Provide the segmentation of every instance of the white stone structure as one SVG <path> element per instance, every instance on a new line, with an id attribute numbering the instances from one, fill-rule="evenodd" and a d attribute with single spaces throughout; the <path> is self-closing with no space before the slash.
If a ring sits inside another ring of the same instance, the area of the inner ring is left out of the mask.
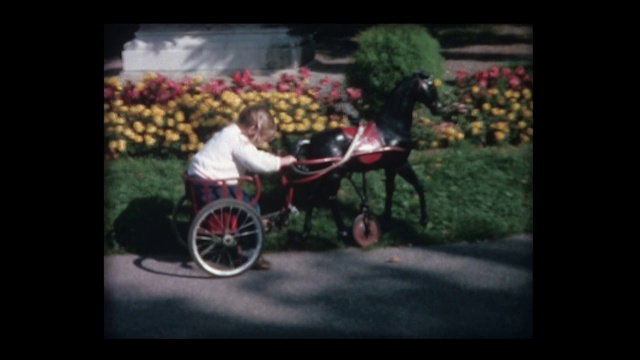
<path id="1" fill-rule="evenodd" d="M 268 75 L 282 69 L 299 68 L 314 59 L 314 45 L 310 36 L 291 35 L 287 27 L 283 26 L 258 24 L 142 24 L 134 39 L 126 43 L 122 52 L 123 70 L 121 77 L 126 80 L 136 79 L 148 71 L 158 72 L 171 78 L 199 75 L 206 77 L 217 76 L 228 76 L 234 71 L 248 69 L 257 75 Z"/>

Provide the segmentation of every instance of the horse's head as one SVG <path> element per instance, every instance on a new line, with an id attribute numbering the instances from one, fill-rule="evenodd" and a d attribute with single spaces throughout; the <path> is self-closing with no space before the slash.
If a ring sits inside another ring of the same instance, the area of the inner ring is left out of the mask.
<path id="1" fill-rule="evenodd" d="M 437 89 L 434 83 L 434 78 L 432 75 L 428 74 L 423 71 L 421 71 L 414 74 L 414 78 L 416 79 L 416 100 L 422 103 L 430 109 L 433 115 L 438 115 L 443 110 L 443 106 L 439 99 Z"/>

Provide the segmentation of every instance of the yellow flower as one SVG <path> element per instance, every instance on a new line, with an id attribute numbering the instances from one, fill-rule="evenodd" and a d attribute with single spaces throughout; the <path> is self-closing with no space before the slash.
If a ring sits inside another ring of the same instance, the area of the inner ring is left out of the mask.
<path id="1" fill-rule="evenodd" d="M 526 131 L 529 136 L 533 136 L 533 128 L 528 128 L 527 131 Z"/>
<path id="2" fill-rule="evenodd" d="M 499 97 L 498 97 L 497 101 L 499 105 L 504 105 L 506 101 L 505 97 L 501 96 Z"/>
<path id="3" fill-rule="evenodd" d="M 197 135 L 195 133 L 191 133 L 188 135 L 189 143 L 194 144 L 198 144 L 199 140 Z"/>
<path id="4" fill-rule="evenodd" d="M 166 123 L 168 127 L 174 127 L 175 125 L 175 120 L 172 118 L 168 118 Z"/>
<path id="5" fill-rule="evenodd" d="M 491 95 L 495 95 L 499 93 L 499 89 L 494 87 L 494 88 L 489 89 L 487 92 Z"/>
<path id="6" fill-rule="evenodd" d="M 499 116 L 500 114 L 500 110 L 502 109 L 498 108 L 495 108 L 495 107 L 491 109 L 491 113 L 495 116 Z"/>
<path id="7" fill-rule="evenodd" d="M 455 134 L 456 139 L 459 140 L 463 140 L 464 138 L 464 134 L 461 132 L 459 132 Z"/>
<path id="8" fill-rule="evenodd" d="M 530 137 L 525 134 L 520 134 L 520 137 L 521 141 L 522 141 L 526 143 L 530 142 Z"/>
<path id="9" fill-rule="evenodd" d="M 127 147 L 127 143 L 126 140 L 122 139 L 118 140 L 117 148 L 120 152 L 124 152 L 125 151 Z"/>
<path id="10" fill-rule="evenodd" d="M 515 120 L 516 116 L 517 115 L 513 112 L 511 112 L 507 115 L 508 119 L 508 120 L 512 121 Z"/>
<path id="11" fill-rule="evenodd" d="M 439 142 L 437 141 L 432 141 L 431 143 L 431 147 L 433 148 L 437 148 L 439 144 Z"/>
<path id="12" fill-rule="evenodd" d="M 472 127 L 473 128 L 482 128 L 484 125 L 484 123 L 478 120 L 475 121 L 470 124 Z"/>
<path id="13" fill-rule="evenodd" d="M 527 123 L 523 121 L 519 121 L 521 122 L 518 122 L 518 127 L 522 129 L 526 128 L 527 124 Z"/>
<path id="14" fill-rule="evenodd" d="M 147 146 L 152 146 L 156 143 L 156 139 L 152 136 L 148 134 L 145 134 L 144 136 L 144 140 Z"/>
<path id="15" fill-rule="evenodd" d="M 483 102 L 482 109 L 485 111 L 489 111 L 491 109 L 491 105 L 490 104 L 485 102 L 484 104 Z"/>
<path id="16" fill-rule="evenodd" d="M 471 130 L 472 135 L 475 136 L 479 135 L 481 133 L 481 129 L 476 127 L 473 127 Z"/>
<path id="17" fill-rule="evenodd" d="M 438 78 L 437 77 L 434 81 L 434 86 L 436 87 L 440 87 L 442 84 L 442 80 Z"/>
<path id="18" fill-rule="evenodd" d="M 511 110 L 516 111 L 517 111 L 521 108 L 521 104 L 519 103 L 513 103 L 511 106 Z"/>
<path id="19" fill-rule="evenodd" d="M 476 85 L 472 86 L 471 90 L 473 94 L 477 94 L 480 90 L 480 87 Z"/>
<path id="20" fill-rule="evenodd" d="M 478 116 L 479 112 L 479 109 L 475 108 L 471 111 L 471 115 L 474 116 Z"/>
<path id="21" fill-rule="evenodd" d="M 200 84 L 203 80 L 202 76 L 198 75 L 197 75 L 193 77 L 192 82 L 194 84 Z"/>
<path id="22" fill-rule="evenodd" d="M 108 145 L 108 148 L 111 150 L 115 150 L 117 148 L 118 144 L 118 140 L 111 140 Z"/>
<path id="23" fill-rule="evenodd" d="M 511 89 L 507 89 L 504 94 L 505 97 L 508 98 L 512 97 L 513 95 L 513 91 Z"/>
<path id="24" fill-rule="evenodd" d="M 339 123 L 337 121 L 333 120 L 329 122 L 329 128 L 335 128 L 339 127 Z"/>
<path id="25" fill-rule="evenodd" d="M 135 135 L 133 140 L 137 143 L 142 143 L 144 140 L 143 136 L 139 135 Z"/>
<path id="26" fill-rule="evenodd" d="M 157 127 L 156 126 L 152 124 L 148 124 L 146 128 L 146 132 L 149 134 L 152 134 L 156 132 L 157 131 Z"/>
<path id="27" fill-rule="evenodd" d="M 325 125 L 319 122 L 316 122 L 312 125 L 312 129 L 315 131 L 319 132 L 324 130 L 325 129 Z"/>
<path id="28" fill-rule="evenodd" d="M 422 117 L 420 120 L 420 122 L 424 124 L 428 124 L 430 123 L 430 119 L 427 117 Z"/>
<path id="29" fill-rule="evenodd" d="M 155 115 L 153 118 L 153 122 L 158 126 L 163 126 L 164 124 L 164 119 L 163 117 L 159 115 Z"/>
<path id="30" fill-rule="evenodd" d="M 494 133 L 497 140 L 500 141 L 504 139 L 505 137 L 505 133 L 501 131 L 497 131 Z"/>
<path id="31" fill-rule="evenodd" d="M 179 111 L 175 113 L 175 120 L 178 122 L 183 122 L 185 119 L 184 113 L 181 111 Z"/>
<path id="32" fill-rule="evenodd" d="M 137 82 L 135 86 L 135 89 L 139 91 L 140 91 L 144 90 L 145 86 L 146 85 L 142 82 Z"/>
<path id="33" fill-rule="evenodd" d="M 139 121 L 136 121 L 133 123 L 133 127 L 134 129 L 137 133 L 141 133 L 145 131 L 145 127 L 143 123 Z"/>

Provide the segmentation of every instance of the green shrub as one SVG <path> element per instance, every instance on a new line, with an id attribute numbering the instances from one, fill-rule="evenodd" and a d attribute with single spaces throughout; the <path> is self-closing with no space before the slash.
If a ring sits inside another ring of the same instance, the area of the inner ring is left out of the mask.
<path id="1" fill-rule="evenodd" d="M 418 25 L 404 24 L 385 24 L 371 27 L 359 34 L 359 48 L 354 54 L 354 62 L 349 65 L 346 70 L 346 81 L 349 86 L 357 87 L 362 89 L 364 107 L 359 109 L 364 117 L 369 118 L 380 109 L 389 92 L 393 89 L 398 82 L 408 75 L 422 69 L 438 78 L 444 74 L 444 59 L 440 53 L 440 45 L 437 39 L 433 38 L 424 27 Z"/>

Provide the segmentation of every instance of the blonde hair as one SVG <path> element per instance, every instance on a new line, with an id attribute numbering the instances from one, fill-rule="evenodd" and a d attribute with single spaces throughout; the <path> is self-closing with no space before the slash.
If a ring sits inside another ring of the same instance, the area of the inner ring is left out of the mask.
<path id="1" fill-rule="evenodd" d="M 259 146 L 264 142 L 268 142 L 272 141 L 276 133 L 276 125 L 267 105 L 262 103 L 255 104 L 245 107 L 240 113 L 236 122 L 240 127 L 244 129 L 248 138 L 254 145 Z M 254 131 L 250 130 L 250 128 L 255 125 L 256 127 Z"/>

